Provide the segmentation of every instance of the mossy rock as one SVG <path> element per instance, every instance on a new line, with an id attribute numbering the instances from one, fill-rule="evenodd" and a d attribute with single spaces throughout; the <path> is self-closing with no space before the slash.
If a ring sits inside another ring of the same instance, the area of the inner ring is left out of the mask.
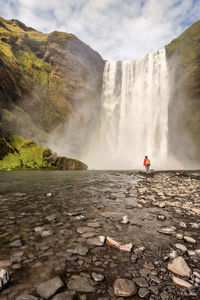
<path id="1" fill-rule="evenodd" d="M 11 136 L 8 140 L 8 142 L 3 138 L 0 139 L 0 143 L 2 140 L 2 145 L 4 145 L 5 151 L 2 150 L 2 158 L 0 161 L 0 170 L 28 169 L 50 169 L 73 170 L 83 170 L 87 169 L 87 165 L 77 160 L 64 157 L 57 157 L 55 153 L 48 148 L 37 145 L 34 141 L 25 139 L 21 136 Z"/>
<path id="2" fill-rule="evenodd" d="M 0 136 L 0 160 L 1 160 L 7 155 L 10 153 L 14 153 L 14 151 L 10 144 L 7 142 L 5 138 L 1 138 Z"/>
<path id="3" fill-rule="evenodd" d="M 44 151 L 48 149 L 47 148 L 39 146 L 34 142 L 31 140 L 26 140 L 21 136 L 12 136 L 9 140 L 10 147 L 16 150 L 12 152 L 14 153 L 8 153 L 0 162 L 0 169 L 37 169 L 48 167 L 49 165 L 48 163 L 43 156 Z"/>

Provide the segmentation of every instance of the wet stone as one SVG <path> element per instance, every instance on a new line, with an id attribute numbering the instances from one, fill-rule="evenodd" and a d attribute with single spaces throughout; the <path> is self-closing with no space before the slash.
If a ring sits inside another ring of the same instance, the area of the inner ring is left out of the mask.
<path id="1" fill-rule="evenodd" d="M 20 239 L 18 239 L 16 240 L 11 243 L 10 244 L 11 247 L 21 247 L 22 245 L 22 243 Z"/>
<path id="2" fill-rule="evenodd" d="M 2 290 L 9 282 L 9 275 L 8 271 L 4 269 L 0 269 L 0 290 Z"/>
<path id="3" fill-rule="evenodd" d="M 95 289 L 93 285 L 92 286 L 93 281 L 92 280 L 87 278 L 88 277 L 81 277 L 77 278 L 71 278 L 67 284 L 68 289 L 73 290 L 79 292 L 90 292 L 94 293 L 95 291 Z"/>
<path id="4" fill-rule="evenodd" d="M 45 219 L 49 221 L 52 221 L 56 219 L 56 216 L 54 215 L 49 215 L 51 216 L 47 216 Z"/>
<path id="5" fill-rule="evenodd" d="M 64 285 L 61 279 L 58 276 L 54 278 L 46 281 L 38 285 L 37 284 L 36 290 L 38 295 L 45 299 L 47 299 L 55 294 L 57 290 L 63 286 Z"/>
<path id="6" fill-rule="evenodd" d="M 87 224 L 88 227 L 97 228 L 101 226 L 101 224 L 97 222 L 91 222 Z"/>
<path id="7" fill-rule="evenodd" d="M 144 269 L 139 270 L 140 275 L 144 277 L 148 276 L 150 274 L 151 270 L 146 268 L 142 268 Z"/>
<path id="8" fill-rule="evenodd" d="M 131 281 L 126 279 L 116 279 L 114 283 L 114 291 L 115 295 L 123 297 L 128 297 L 134 295 L 137 291 L 135 284 Z"/>
<path id="9" fill-rule="evenodd" d="M 183 258 L 179 256 L 179 257 L 174 258 L 172 262 L 169 262 L 167 268 L 172 272 L 181 276 L 184 276 L 189 277 L 191 272 L 191 270 L 188 266 L 184 259 Z"/>
<path id="10" fill-rule="evenodd" d="M 158 220 L 162 221 L 166 220 L 166 216 L 162 215 L 158 215 L 157 218 Z"/>
<path id="11" fill-rule="evenodd" d="M 91 238 L 87 240 L 88 244 L 98 246 L 103 246 L 105 242 L 105 237 L 103 236 L 99 236 L 97 237 Z"/>
<path id="12" fill-rule="evenodd" d="M 79 227 L 77 230 L 78 233 L 81 234 L 88 232 L 93 232 L 96 230 L 94 228 L 88 227 Z"/>
<path id="13" fill-rule="evenodd" d="M 66 291 L 64 292 L 56 295 L 51 299 L 54 300 L 73 300 L 76 293 L 73 291 Z"/>
<path id="14" fill-rule="evenodd" d="M 187 250 L 187 249 L 184 245 L 180 244 L 175 244 L 175 247 L 183 252 L 186 252 Z"/>
<path id="15" fill-rule="evenodd" d="M 173 283 L 176 285 L 184 287 L 188 289 L 190 289 L 194 288 L 190 283 L 184 280 L 174 276 L 172 276 Z"/>
<path id="16" fill-rule="evenodd" d="M 144 278 L 140 278 L 142 277 L 138 278 L 134 278 L 133 281 L 140 287 L 148 287 L 148 283 L 146 279 Z"/>
<path id="17" fill-rule="evenodd" d="M 139 278 L 140 277 L 140 273 L 136 270 L 132 271 L 131 270 L 131 274 L 133 278 Z"/>
<path id="18" fill-rule="evenodd" d="M 53 235 L 53 232 L 50 230 L 46 230 L 42 232 L 41 235 L 43 237 L 48 237 Z"/>
<path id="19" fill-rule="evenodd" d="M 149 294 L 149 290 L 146 288 L 140 288 L 138 292 L 138 294 L 140 298 L 144 298 Z"/>
<path id="20" fill-rule="evenodd" d="M 123 224 L 128 224 L 129 223 L 129 219 L 127 215 L 126 215 L 124 216 L 123 217 L 123 218 L 121 222 Z"/>
<path id="21" fill-rule="evenodd" d="M 91 274 L 94 281 L 99 282 L 103 281 L 104 277 L 104 275 L 95 273 L 94 272 Z"/>
<path id="22" fill-rule="evenodd" d="M 195 244 L 196 242 L 196 240 L 191 237 L 187 236 L 184 236 L 184 240 L 189 243 Z"/>
<path id="23" fill-rule="evenodd" d="M 179 226 L 180 224 L 180 227 L 185 228 L 188 226 L 184 223 L 186 222 L 180 222 Z"/>
<path id="24" fill-rule="evenodd" d="M 161 282 L 160 279 L 156 276 L 152 274 L 150 275 L 150 279 L 158 284 L 162 283 Z"/>
<path id="25" fill-rule="evenodd" d="M 158 295 L 159 293 L 158 287 L 154 286 L 150 286 L 149 289 L 153 294 Z"/>
<path id="26" fill-rule="evenodd" d="M 81 237 L 86 238 L 90 238 L 95 236 L 97 234 L 94 232 L 85 232 L 87 233 L 83 233 L 81 236 Z"/>
<path id="27" fill-rule="evenodd" d="M 15 300 L 38 300 L 40 299 L 36 297 L 31 295 L 21 295 L 17 297 L 16 296 Z"/>
<path id="28" fill-rule="evenodd" d="M 80 245 L 77 245 L 74 250 L 74 253 L 79 255 L 84 256 L 88 253 L 89 249 Z"/>
<path id="29" fill-rule="evenodd" d="M 159 230 L 159 234 L 160 233 L 168 235 L 172 235 L 170 234 L 174 233 L 175 229 L 174 231 L 174 228 L 170 227 L 169 228 L 165 227 L 167 228 L 162 228 Z"/>

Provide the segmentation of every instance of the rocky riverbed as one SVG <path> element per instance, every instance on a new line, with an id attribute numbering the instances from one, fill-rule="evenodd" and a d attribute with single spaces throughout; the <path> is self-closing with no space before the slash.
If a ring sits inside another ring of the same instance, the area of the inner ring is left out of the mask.
<path id="1" fill-rule="evenodd" d="M 53 171 L 16 171 L 16 172 L 0 172 L 0 278 L 0 300 L 32 300 L 51 299 L 55 300 L 76 299 L 85 300 L 132 299 L 200 299 L 200 172 L 157 172 L 147 175 L 141 172 L 121 171 L 75 171 L 71 172 Z"/>

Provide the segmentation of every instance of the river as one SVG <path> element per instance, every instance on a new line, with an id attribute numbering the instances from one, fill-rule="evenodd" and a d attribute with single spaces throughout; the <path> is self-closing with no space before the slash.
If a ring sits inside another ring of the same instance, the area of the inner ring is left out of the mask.
<path id="1" fill-rule="evenodd" d="M 199 216 L 178 214 L 175 210 L 179 207 L 177 203 L 175 208 L 169 205 L 164 206 L 156 204 L 156 200 L 159 194 L 155 191 L 161 189 L 163 184 L 175 184 L 178 193 L 178 187 L 185 180 L 188 187 L 187 177 L 179 175 L 156 174 L 146 175 L 140 172 L 125 171 L 14 171 L 12 172 L 0 172 L 0 267 L 6 260 L 11 279 L 11 284 L 1 292 L 1 299 L 10 300 L 22 294 L 37 295 L 35 286 L 58 275 L 66 285 L 57 292 L 64 292 L 71 279 L 82 274 L 89 276 L 94 272 L 103 274 L 105 278 L 102 282 L 92 282 L 96 292 L 90 293 L 78 291 L 76 297 L 87 296 L 79 299 L 99 299 L 103 297 L 107 299 L 117 299 L 112 290 L 113 283 L 116 278 L 140 278 L 140 271 L 151 264 L 150 272 L 146 272 L 145 279 L 147 281 L 149 274 L 162 278 L 166 273 L 164 256 L 170 251 L 171 245 L 177 242 L 176 235 L 168 235 L 159 233 L 162 227 L 180 229 L 178 224 L 182 221 L 189 223 L 199 220 Z M 93 239 L 99 236 L 110 237 L 123 245 L 132 243 L 133 247 L 131 252 L 125 252 L 108 245 L 95 245 Z M 156 283 L 151 280 L 147 283 L 148 293 L 156 296 L 157 291 L 164 289 L 170 293 L 165 287 L 169 284 L 171 291 L 176 292 L 167 274 L 168 282 Z M 199 180 L 188 177 L 196 190 L 195 184 L 199 186 Z M 193 230 L 187 228 L 199 242 L 197 235 Z M 150 194 L 141 190 L 149 186 Z M 167 202 L 174 197 L 167 197 L 163 194 Z M 128 216 L 128 221 L 122 222 L 124 216 Z M 143 287 L 138 282 L 138 290 Z M 153 292 L 149 287 L 154 286 Z M 137 295 L 135 299 L 141 299 Z"/>

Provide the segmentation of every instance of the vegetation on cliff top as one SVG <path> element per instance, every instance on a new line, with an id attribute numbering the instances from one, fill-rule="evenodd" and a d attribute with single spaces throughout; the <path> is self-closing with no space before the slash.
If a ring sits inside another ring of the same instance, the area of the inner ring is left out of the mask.
<path id="1" fill-rule="evenodd" d="M 27 140 L 20 136 L 11 136 L 7 141 L 4 137 L 0 138 L 0 170 L 26 169 L 41 169 L 45 168 L 52 169 L 77 170 L 82 170 L 87 169 L 87 166 L 80 161 L 64 157 L 57 157 L 55 153 L 54 153 L 49 149 L 45 147 L 41 147 L 31 140 Z"/>
<path id="2" fill-rule="evenodd" d="M 27 138 L 36 138 L 38 142 L 47 140 L 47 135 L 59 125 L 67 121 L 71 112 L 74 111 L 74 107 L 86 101 L 93 102 L 97 99 L 100 91 L 104 62 L 98 53 L 94 51 L 72 34 L 55 31 L 49 34 L 44 34 L 39 32 L 17 20 L 6 20 L 0 17 L 0 127 L 5 135 L 21 134 Z"/>
<path id="3" fill-rule="evenodd" d="M 180 159 L 189 159 L 189 161 L 200 161 L 200 141 L 199 137 L 200 127 L 200 20 L 191 26 L 176 39 L 166 46 L 166 51 L 170 73 L 170 96 L 171 96 L 169 108 L 169 124 L 170 148 Z"/>

